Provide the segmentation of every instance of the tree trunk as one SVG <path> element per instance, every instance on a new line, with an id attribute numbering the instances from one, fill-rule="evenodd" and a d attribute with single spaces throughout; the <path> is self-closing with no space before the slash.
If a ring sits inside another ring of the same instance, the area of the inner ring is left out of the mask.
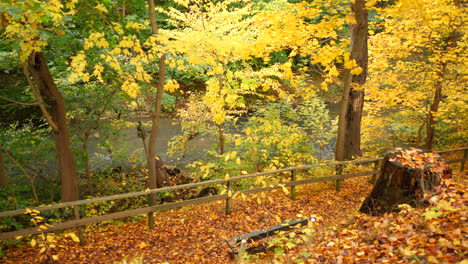
<path id="1" fill-rule="evenodd" d="M 441 72 L 438 75 L 438 80 L 435 88 L 435 92 L 433 100 L 433 102 L 431 103 L 427 119 L 426 134 L 426 141 L 425 148 L 431 150 L 433 146 L 433 143 L 435 135 L 435 130 L 436 122 L 435 115 L 438 111 L 439 105 L 442 99 L 442 93 L 443 83 L 445 75 L 446 63 L 443 63 Z"/>
<path id="2" fill-rule="evenodd" d="M 347 107 L 346 120 L 346 124 L 344 144 L 344 155 L 343 160 L 350 160 L 354 158 L 352 157 L 362 156 L 362 152 L 360 147 L 361 137 L 361 124 L 362 114 L 364 103 L 364 91 L 356 91 L 351 88 L 350 93 L 349 99 Z"/>
<path id="3" fill-rule="evenodd" d="M 222 126 L 223 125 L 217 125 L 218 127 L 219 143 L 219 154 L 222 155 L 224 154 L 225 148 L 225 139 L 224 130 Z"/>
<path id="4" fill-rule="evenodd" d="M 6 174 L 6 170 L 4 164 L 3 153 L 4 152 L 0 151 L 0 186 L 7 186 L 8 184 L 8 179 Z"/>
<path id="5" fill-rule="evenodd" d="M 56 85 L 51 75 L 45 59 L 41 52 L 35 52 L 30 55 L 28 59 L 28 70 L 37 87 L 40 92 L 35 96 L 39 96 L 38 101 L 44 104 L 41 109 L 48 120 L 53 130 L 59 164 L 59 169 L 61 177 L 61 197 L 62 201 L 73 201 L 78 199 L 77 175 L 73 153 L 71 147 L 71 143 L 66 114 L 65 104 L 61 94 Z"/>
<path id="6" fill-rule="evenodd" d="M 434 187 L 440 185 L 441 179 L 451 177 L 451 171 L 448 165 L 443 158 L 436 153 L 432 152 L 427 152 L 417 149 L 410 149 L 406 150 L 397 150 L 387 153 L 383 161 L 380 175 L 371 193 L 364 201 L 359 211 L 365 213 L 375 215 L 380 215 L 387 212 L 397 211 L 400 204 L 408 204 L 414 206 L 420 204 L 426 192 L 434 191 Z"/>
<path id="7" fill-rule="evenodd" d="M 159 179 L 160 183 L 158 183 L 158 187 L 167 186 L 167 185 L 169 182 L 169 177 L 163 163 L 162 159 L 158 156 L 155 158 L 156 168 L 156 178 Z"/>
<path id="8" fill-rule="evenodd" d="M 435 113 L 438 113 L 439 105 L 442 99 L 442 92 L 447 68 L 448 60 L 445 59 L 439 63 L 440 69 L 437 75 L 437 80 L 435 86 L 435 91 L 433 101 L 430 106 L 430 110 L 427 117 L 426 136 L 425 149 L 432 149 L 435 136 L 435 127 L 437 122 L 435 117 Z M 458 35 L 458 30 L 452 31 L 445 47 L 443 51 L 447 52 L 452 48 L 457 47 Z M 461 0 L 455 0 L 454 4 L 457 8 L 461 7 Z"/>
<path id="9" fill-rule="evenodd" d="M 365 6 L 366 0 L 355 0 L 351 5 L 351 9 L 355 16 L 356 24 L 350 24 L 350 30 L 351 34 L 350 49 L 351 53 L 350 58 L 356 60 L 358 66 L 362 68 L 362 72 L 358 75 L 352 75 L 349 68 L 345 70 L 344 79 L 343 97 L 340 103 L 340 107 L 338 129 L 335 154 L 335 159 L 340 161 L 352 159 L 355 156 L 361 156 L 362 154 L 360 147 L 361 123 L 362 114 L 364 99 L 364 91 L 354 89 L 352 84 L 361 85 L 365 83 L 367 76 L 368 52 L 367 38 L 368 30 L 368 14 Z"/>
<path id="10" fill-rule="evenodd" d="M 157 168 L 156 155 L 156 144 L 158 136 L 160 124 L 161 104 L 164 91 L 164 87 L 166 75 L 166 56 L 162 55 L 159 62 L 159 70 L 157 90 L 156 98 L 154 101 L 152 116 L 152 129 L 150 135 L 148 149 L 148 158 L 149 180 L 149 188 L 153 189 L 154 188 L 162 187 L 165 180 L 159 177 L 157 171 L 163 168 Z M 158 28 L 156 22 L 156 16 L 154 4 L 154 0 L 148 0 L 150 23 L 153 35 L 156 36 L 158 33 Z"/>

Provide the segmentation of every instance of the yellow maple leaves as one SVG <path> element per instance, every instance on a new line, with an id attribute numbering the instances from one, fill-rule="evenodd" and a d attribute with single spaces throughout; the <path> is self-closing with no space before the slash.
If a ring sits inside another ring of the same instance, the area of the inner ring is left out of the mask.
<path id="1" fill-rule="evenodd" d="M 140 87 L 136 82 L 132 82 L 132 81 L 127 80 L 125 81 L 124 81 L 121 87 L 123 91 L 124 91 L 132 98 L 136 98 L 140 92 Z"/>
<path id="2" fill-rule="evenodd" d="M 24 62 L 31 52 L 40 51 L 48 45 L 45 32 L 55 32 L 61 34 L 64 21 L 63 17 L 69 14 L 73 14 L 76 0 L 70 1 L 65 6 L 58 0 L 43 1 L 35 0 L 27 1 L 4 1 L 0 3 L 1 10 L 9 10 L 2 15 L 5 20 L 5 34 L 8 39 L 16 41 L 19 44 L 20 58 Z"/>
<path id="3" fill-rule="evenodd" d="M 87 50 L 94 47 L 104 48 L 108 48 L 109 46 L 109 44 L 105 38 L 105 37 L 104 33 L 98 32 L 92 32 L 89 37 L 85 39 L 84 44 L 84 49 Z"/>
<path id="4" fill-rule="evenodd" d="M 376 8 L 383 22 L 378 27 L 386 29 L 374 35 L 369 38 L 369 73 L 370 77 L 366 86 L 366 97 L 370 100 L 365 106 L 370 115 L 363 121 L 369 124 L 365 130 L 365 134 L 380 138 L 384 126 L 393 127 L 392 131 L 402 131 L 414 128 L 413 135 L 424 136 L 423 126 L 429 113 L 429 104 L 433 100 L 436 87 L 442 88 L 444 99 L 440 104 L 438 113 L 431 112 L 439 120 L 444 121 L 450 128 L 451 133 L 461 135 L 467 131 L 456 124 L 460 124 L 459 120 L 466 119 L 466 115 L 454 113 L 466 113 L 466 102 L 463 106 L 458 102 L 463 101 L 463 92 L 459 89 L 464 83 L 462 76 L 467 64 L 466 56 L 462 56 L 468 50 L 463 36 L 452 32 L 464 32 L 468 30 L 466 24 L 467 14 L 462 8 L 455 6 L 453 1 L 443 0 L 439 1 L 419 0 L 400 0 L 394 5 L 383 8 Z M 392 114 L 382 118 L 381 113 L 392 111 Z M 400 140 L 408 140 L 403 134 L 399 134 Z M 417 136 L 413 136 L 413 141 L 418 140 Z M 458 39 L 449 36 L 459 36 Z"/>

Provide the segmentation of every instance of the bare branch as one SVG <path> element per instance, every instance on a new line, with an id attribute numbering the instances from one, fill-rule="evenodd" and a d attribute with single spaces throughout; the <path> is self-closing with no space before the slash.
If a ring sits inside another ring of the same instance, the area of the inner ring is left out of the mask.
<path id="1" fill-rule="evenodd" d="M 19 105 L 32 106 L 39 105 L 39 103 L 38 102 L 34 103 L 25 103 L 21 102 L 11 99 L 4 97 L 0 95 L 0 99 L 6 100 L 7 101 L 12 102 L 12 104 L 0 105 L 1 106 L 7 106 L 19 104 Z"/>
<path id="2" fill-rule="evenodd" d="M 1 145 L 0 146 L 0 151 L 3 151 L 16 165 L 25 175 L 28 179 L 31 185 L 31 187 L 34 197 L 36 201 L 40 201 L 39 200 L 34 183 L 35 177 L 30 175 L 26 170 L 24 166 L 7 150 Z"/>

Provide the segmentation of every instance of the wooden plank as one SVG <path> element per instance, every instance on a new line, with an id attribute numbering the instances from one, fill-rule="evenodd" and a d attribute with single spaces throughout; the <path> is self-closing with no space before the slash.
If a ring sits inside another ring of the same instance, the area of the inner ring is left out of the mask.
<path id="1" fill-rule="evenodd" d="M 72 220 L 60 223 L 55 224 L 51 227 L 45 231 L 41 230 L 37 228 L 32 228 L 15 231 L 7 232 L 0 233 L 0 240 L 3 240 L 15 238 L 17 236 L 23 236 L 32 235 L 49 232 L 67 229 L 75 228 L 80 226 L 118 219 L 145 213 L 158 211 L 162 211 L 170 209 L 177 208 L 185 206 L 211 202 L 213 201 L 226 199 L 227 195 L 225 194 L 223 195 L 219 195 L 211 196 L 188 200 L 149 207 L 140 208 L 136 209 L 104 215 L 76 220 Z"/>
<path id="2" fill-rule="evenodd" d="M 336 162 L 332 162 L 328 163 L 311 165 L 296 167 L 292 167 L 273 171 L 261 172 L 252 174 L 248 174 L 240 176 L 232 177 L 231 176 L 230 181 L 237 181 L 260 176 L 278 173 L 286 172 L 294 170 L 304 170 L 321 167 L 328 166 L 332 166 L 348 164 L 350 163 L 355 164 L 359 164 L 374 163 L 372 162 L 383 160 L 383 158 L 371 158 L 373 159 L 357 160 L 348 161 Z"/>
<path id="3" fill-rule="evenodd" d="M 31 210 L 46 211 L 86 204 L 95 203 L 120 199 L 136 197 L 151 194 L 155 194 L 161 192 L 166 192 L 170 191 L 196 187 L 201 186 L 217 184 L 226 182 L 225 178 L 214 180 L 194 183 L 174 186 L 160 188 L 158 189 L 153 189 L 149 191 L 144 191 L 113 195 L 109 196 L 88 199 L 62 203 L 58 204 L 30 208 Z M 23 214 L 27 211 L 24 209 L 19 209 L 19 210 L 0 212 L 0 217 L 12 216 L 17 215 Z"/>
<path id="4" fill-rule="evenodd" d="M 170 209 L 178 208 L 186 206 L 195 205 L 200 204 L 207 203 L 219 200 L 223 200 L 227 198 L 227 194 L 223 194 L 221 195 L 216 195 L 199 198 L 181 201 L 170 203 L 159 205 L 153 206 L 153 211 L 162 211 Z"/>
<path id="5" fill-rule="evenodd" d="M 75 201 L 31 208 L 31 210 L 46 211 L 92 203 L 96 203 L 120 199 L 136 197 L 144 195 L 153 194 L 189 188 L 191 188 L 208 185 L 221 184 L 226 184 L 226 179 L 217 179 L 208 181 L 186 184 L 182 185 L 165 187 L 148 191 L 144 191 L 121 194 Z M 335 162 L 331 162 L 323 164 L 319 164 L 288 168 L 277 170 L 244 175 L 230 178 L 231 181 L 236 181 L 266 175 L 273 174 L 295 170 L 304 170 L 326 166 L 334 166 L 352 163 L 353 164 L 362 164 L 375 162 L 384 159 L 382 158 L 374 158 L 370 159 Z M 17 210 L 0 212 L 0 217 L 19 215 L 25 213 L 25 209 L 21 209 Z M 442 151 L 437 152 L 439 153 L 444 153 L 464 150 L 468 149 L 468 147 L 461 148 Z M 460 162 L 464 160 L 457 159 L 449 163 Z"/>
<path id="6" fill-rule="evenodd" d="M 218 195 L 182 201 L 149 207 L 140 208 L 116 213 L 77 220 L 73 220 L 56 224 L 47 230 L 48 232 L 72 228 L 90 224 L 119 219 L 122 218 L 150 212 L 161 211 L 180 207 L 205 203 L 218 200 L 222 200 L 227 198 L 227 194 Z M 327 181 L 341 179 L 370 175 L 377 172 L 375 171 L 368 171 L 366 172 L 361 172 L 343 175 L 337 175 L 325 177 L 305 179 L 297 181 L 284 183 L 284 187 L 294 186 Z M 16 231 L 0 233 L 0 240 L 10 239 L 19 236 L 32 235 L 42 233 L 36 228 L 30 228 Z M 281 186 L 269 186 L 267 187 L 253 188 L 251 189 L 238 191 L 237 193 L 250 194 L 284 188 Z"/>
<path id="7" fill-rule="evenodd" d="M 279 185 L 273 186 L 261 187 L 244 190 L 237 191 L 236 193 L 251 194 L 269 191 L 277 189 L 282 189 L 283 187 L 288 187 L 301 185 L 314 183 L 330 181 L 335 180 L 343 180 L 349 178 L 364 176 L 371 175 L 380 171 L 378 170 L 376 171 L 370 171 L 353 173 L 341 175 L 336 175 L 324 177 L 316 178 L 311 178 L 295 181 L 287 182 L 283 184 L 283 186 L 277 186 Z"/>
<path id="8" fill-rule="evenodd" d="M 165 187 L 144 191 L 121 194 L 75 201 L 31 208 L 31 210 L 46 211 L 75 206 L 93 203 L 96 203 L 121 199 L 136 197 L 151 194 L 155 194 L 161 192 L 167 192 L 177 190 L 217 184 L 226 184 L 226 179 L 216 179 L 214 180 L 206 181 L 181 185 Z M 323 164 L 319 164 L 288 168 L 277 170 L 257 173 L 244 175 L 230 178 L 230 181 L 237 181 L 245 179 L 257 177 L 265 175 L 273 174 L 295 170 L 303 170 L 321 167 L 352 163 L 357 164 L 370 163 L 378 160 L 382 160 L 382 158 L 373 158 L 373 159 L 333 162 Z M 20 209 L 18 210 L 0 212 L 0 217 L 4 217 L 24 214 L 27 211 L 24 209 Z"/>
<path id="9" fill-rule="evenodd" d="M 372 174 L 379 173 L 379 170 L 372 170 L 374 171 L 369 171 L 353 173 L 341 175 L 336 175 L 318 178 L 311 178 L 300 180 L 293 182 L 288 182 L 284 184 L 286 187 L 294 185 L 301 185 L 313 183 L 323 182 L 337 180 L 342 180 L 350 178 L 357 177 L 372 175 Z"/>
<path id="10" fill-rule="evenodd" d="M 461 158 L 460 159 L 456 159 L 448 160 L 447 163 L 452 164 L 450 163 L 455 163 L 465 161 L 467 161 L 467 159 Z"/>
<path id="11" fill-rule="evenodd" d="M 206 197 L 162 205 L 158 205 L 105 215 L 101 216 L 70 221 L 57 224 L 52 231 L 71 228 L 93 223 L 111 220 L 154 211 L 158 211 L 217 200 L 226 199 L 228 195 L 224 194 L 210 197 Z M 224 179 L 217 179 L 208 181 L 187 184 L 175 186 L 166 187 L 144 191 L 114 195 L 51 205 L 29 208 L 32 210 L 45 211 L 87 204 L 141 196 L 144 195 L 152 194 L 209 185 L 222 184 L 228 182 Z M 230 178 L 230 181 L 236 181 L 266 175 L 299 170 L 304 170 L 326 166 L 333 166 L 347 164 L 364 164 L 382 160 L 384 158 L 374 158 L 372 159 L 347 161 L 303 166 L 282 169 L 239 176 Z M 374 174 L 380 172 L 377 170 L 362 172 L 343 175 L 337 175 L 325 177 L 305 179 L 298 181 L 287 182 L 283 186 L 287 187 L 292 186 L 350 178 Z M 239 191 L 240 193 L 248 194 L 272 190 L 282 188 L 281 186 L 271 186 Z M 0 239 L 6 236 L 12 238 L 16 236 L 22 236 L 28 230 L 35 230 L 32 228 L 13 232 L 0 233 Z M 10 211 L 0 212 L 0 217 L 19 215 L 25 213 L 25 209 Z M 441 151 L 437 153 L 444 153 L 464 150 L 468 150 L 468 147 Z M 465 158 L 447 161 L 450 163 L 462 162 L 468 160 Z"/>
<path id="12" fill-rule="evenodd" d="M 248 234 L 231 238 L 225 240 L 229 247 L 235 255 L 239 252 L 235 249 L 241 244 L 242 241 L 250 242 L 251 241 L 257 241 L 264 238 L 275 235 L 280 231 L 287 231 L 292 229 L 296 227 L 301 227 L 305 225 L 310 221 L 315 221 L 315 218 L 311 217 L 311 218 L 302 219 L 300 220 L 292 221 L 288 223 L 277 225 L 270 228 L 252 232 Z"/>
<path id="13" fill-rule="evenodd" d="M 450 152 L 463 151 L 468 149 L 468 147 L 463 147 L 461 148 L 451 149 L 447 150 L 437 151 L 435 152 L 441 154 Z"/>

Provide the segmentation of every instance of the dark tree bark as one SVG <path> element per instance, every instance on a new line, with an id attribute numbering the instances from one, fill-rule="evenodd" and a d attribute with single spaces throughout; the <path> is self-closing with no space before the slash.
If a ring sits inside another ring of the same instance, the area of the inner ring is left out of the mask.
<path id="1" fill-rule="evenodd" d="M 51 75 L 44 56 L 41 52 L 35 52 L 30 55 L 28 59 L 28 67 L 25 72 L 30 83 L 29 74 L 34 82 L 32 88 L 40 104 L 44 116 L 53 130 L 59 164 L 59 169 L 61 176 L 61 187 L 62 185 L 61 197 L 62 201 L 73 201 L 78 199 L 77 175 L 76 171 L 75 162 L 72 150 L 64 100 Z M 37 85 L 38 92 L 35 90 Z"/>
<path id="2" fill-rule="evenodd" d="M 8 180 L 5 167 L 4 164 L 3 153 L 0 149 L 0 186 L 7 186 L 8 184 Z"/>
<path id="3" fill-rule="evenodd" d="M 357 0 L 351 3 L 351 9 L 354 14 L 356 24 L 350 24 L 351 40 L 350 44 L 351 58 L 356 60 L 358 66 L 362 68 L 362 72 L 358 75 L 352 75 L 349 69 L 345 70 L 344 81 L 343 96 L 340 105 L 338 131 L 335 154 L 335 159 L 339 161 L 352 159 L 353 157 L 362 155 L 360 144 L 362 111 L 364 102 L 364 91 L 355 89 L 352 85 L 359 86 L 365 83 L 367 76 L 368 54 L 368 13 L 365 8 L 366 0 Z"/>
<path id="4" fill-rule="evenodd" d="M 354 157 L 362 156 L 361 145 L 361 122 L 364 103 L 364 91 L 357 91 L 351 88 L 349 100 L 347 108 L 346 119 L 346 126 L 344 143 L 345 147 L 344 146 L 343 160 L 350 160 Z"/>
<path id="5" fill-rule="evenodd" d="M 408 204 L 414 206 L 420 204 L 423 199 L 424 193 L 434 191 L 434 187 L 440 185 L 442 179 L 451 177 L 451 171 L 448 165 L 443 158 L 436 153 L 432 152 L 427 152 L 416 149 L 410 149 L 408 150 L 398 150 L 387 153 L 383 161 L 380 175 L 371 193 L 365 200 L 360 208 L 359 212 L 375 215 L 380 215 L 387 212 L 397 211 L 400 204 Z"/>

